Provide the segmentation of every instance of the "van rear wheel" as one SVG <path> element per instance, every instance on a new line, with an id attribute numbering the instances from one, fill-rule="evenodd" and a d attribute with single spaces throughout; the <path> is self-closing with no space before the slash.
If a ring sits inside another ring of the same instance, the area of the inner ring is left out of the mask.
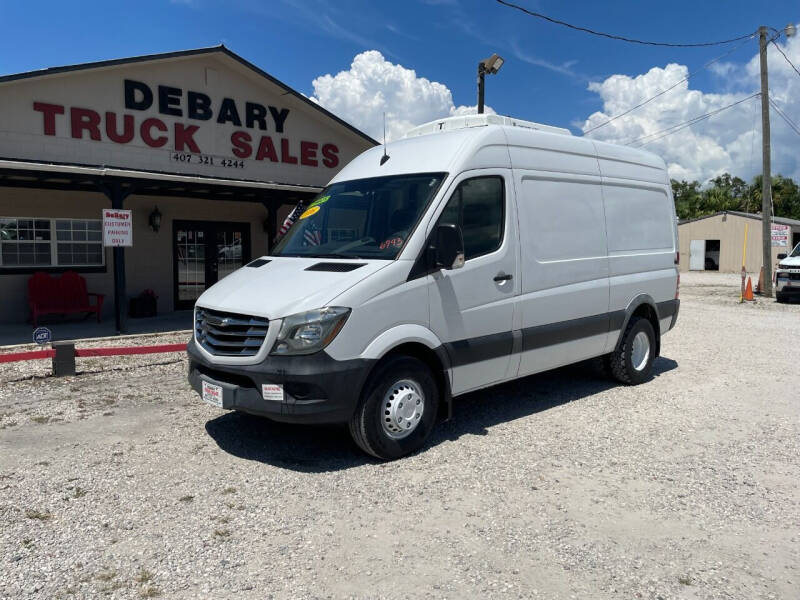
<path id="1" fill-rule="evenodd" d="M 367 453 L 383 460 L 392 460 L 408 454 L 423 446 L 435 424 L 439 402 L 438 388 L 429 368 L 419 360 L 406 356 L 395 356 L 387 359 L 379 365 L 366 384 L 355 412 L 349 423 L 350 432 L 357 445 Z"/>
<path id="2" fill-rule="evenodd" d="M 655 357 L 656 342 L 654 329 L 649 320 L 641 317 L 632 317 L 623 335 L 622 342 L 616 350 L 607 356 L 607 367 L 614 379 L 628 385 L 635 385 L 649 380 L 652 374 L 652 368 Z"/>

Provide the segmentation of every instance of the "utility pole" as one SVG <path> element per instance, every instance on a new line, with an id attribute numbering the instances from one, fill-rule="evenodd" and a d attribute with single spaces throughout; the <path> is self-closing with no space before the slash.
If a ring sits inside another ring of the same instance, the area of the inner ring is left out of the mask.
<path id="1" fill-rule="evenodd" d="M 770 114 L 769 109 L 767 50 L 767 27 L 762 26 L 759 28 L 760 58 L 761 103 L 762 115 L 762 231 L 763 267 L 764 271 L 762 295 L 766 297 L 773 297 L 772 288 L 771 209 L 772 205 L 771 182 Z"/>

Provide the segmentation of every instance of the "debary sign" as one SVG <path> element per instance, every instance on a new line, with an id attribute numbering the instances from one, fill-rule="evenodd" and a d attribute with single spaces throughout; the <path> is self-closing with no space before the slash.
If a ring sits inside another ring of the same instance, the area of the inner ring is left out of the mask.
<path id="1" fill-rule="evenodd" d="M 137 138 L 150 148 L 162 148 L 170 144 L 176 154 L 172 159 L 182 162 L 196 161 L 200 164 L 214 164 L 215 157 L 202 150 L 196 136 L 202 125 L 175 122 L 171 128 L 161 118 L 142 116 L 143 112 L 155 107 L 160 115 L 184 118 L 201 123 L 229 124 L 237 128 L 230 136 L 230 153 L 237 158 L 307 166 L 335 168 L 339 165 L 338 148 L 335 144 L 302 140 L 298 142 L 281 136 L 292 111 L 251 101 L 239 102 L 227 96 L 216 107 L 208 94 L 166 85 L 158 85 L 155 92 L 146 82 L 124 79 L 124 98 L 126 113 L 119 115 L 113 111 L 98 111 L 80 107 L 37 101 L 33 101 L 33 110 L 42 114 L 43 133 L 47 136 L 56 136 L 57 119 L 67 119 L 69 133 L 72 138 L 127 144 Z M 231 160 L 220 165 L 243 169 L 244 162 Z M 260 131 L 274 131 L 276 135 L 261 134 Z"/>

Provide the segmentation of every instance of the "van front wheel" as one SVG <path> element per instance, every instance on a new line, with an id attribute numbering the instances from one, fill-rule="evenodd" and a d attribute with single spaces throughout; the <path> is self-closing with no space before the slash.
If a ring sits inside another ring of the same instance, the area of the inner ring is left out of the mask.
<path id="1" fill-rule="evenodd" d="M 428 367 L 417 359 L 406 356 L 395 356 L 387 359 L 379 365 L 366 384 L 355 412 L 349 423 L 350 432 L 357 445 L 366 452 L 382 460 L 392 460 L 408 454 L 422 447 L 434 426 L 439 404 L 438 388 Z"/>
<path id="2" fill-rule="evenodd" d="M 635 385 L 646 381 L 651 377 L 656 347 L 655 333 L 652 325 L 647 319 L 640 317 L 632 317 L 623 335 L 622 341 L 618 348 L 607 356 L 607 366 L 612 375 L 617 381 L 629 385 Z"/>

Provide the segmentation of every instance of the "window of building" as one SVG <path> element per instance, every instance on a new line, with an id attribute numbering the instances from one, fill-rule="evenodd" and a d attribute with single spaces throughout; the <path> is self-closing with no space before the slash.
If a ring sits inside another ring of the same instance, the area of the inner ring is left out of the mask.
<path id="1" fill-rule="evenodd" d="M 104 265 L 105 254 L 103 250 L 101 223 L 100 219 L 57 219 L 13 217 L 0 217 L 0 268 L 79 267 L 95 267 Z"/>
<path id="2" fill-rule="evenodd" d="M 490 253 L 498 249 L 502 243 L 504 223 L 504 189 L 502 177 L 497 176 L 471 178 L 462 181 L 451 197 L 439 219 L 439 224 L 456 224 L 460 226 L 463 235 L 466 260 Z"/>

